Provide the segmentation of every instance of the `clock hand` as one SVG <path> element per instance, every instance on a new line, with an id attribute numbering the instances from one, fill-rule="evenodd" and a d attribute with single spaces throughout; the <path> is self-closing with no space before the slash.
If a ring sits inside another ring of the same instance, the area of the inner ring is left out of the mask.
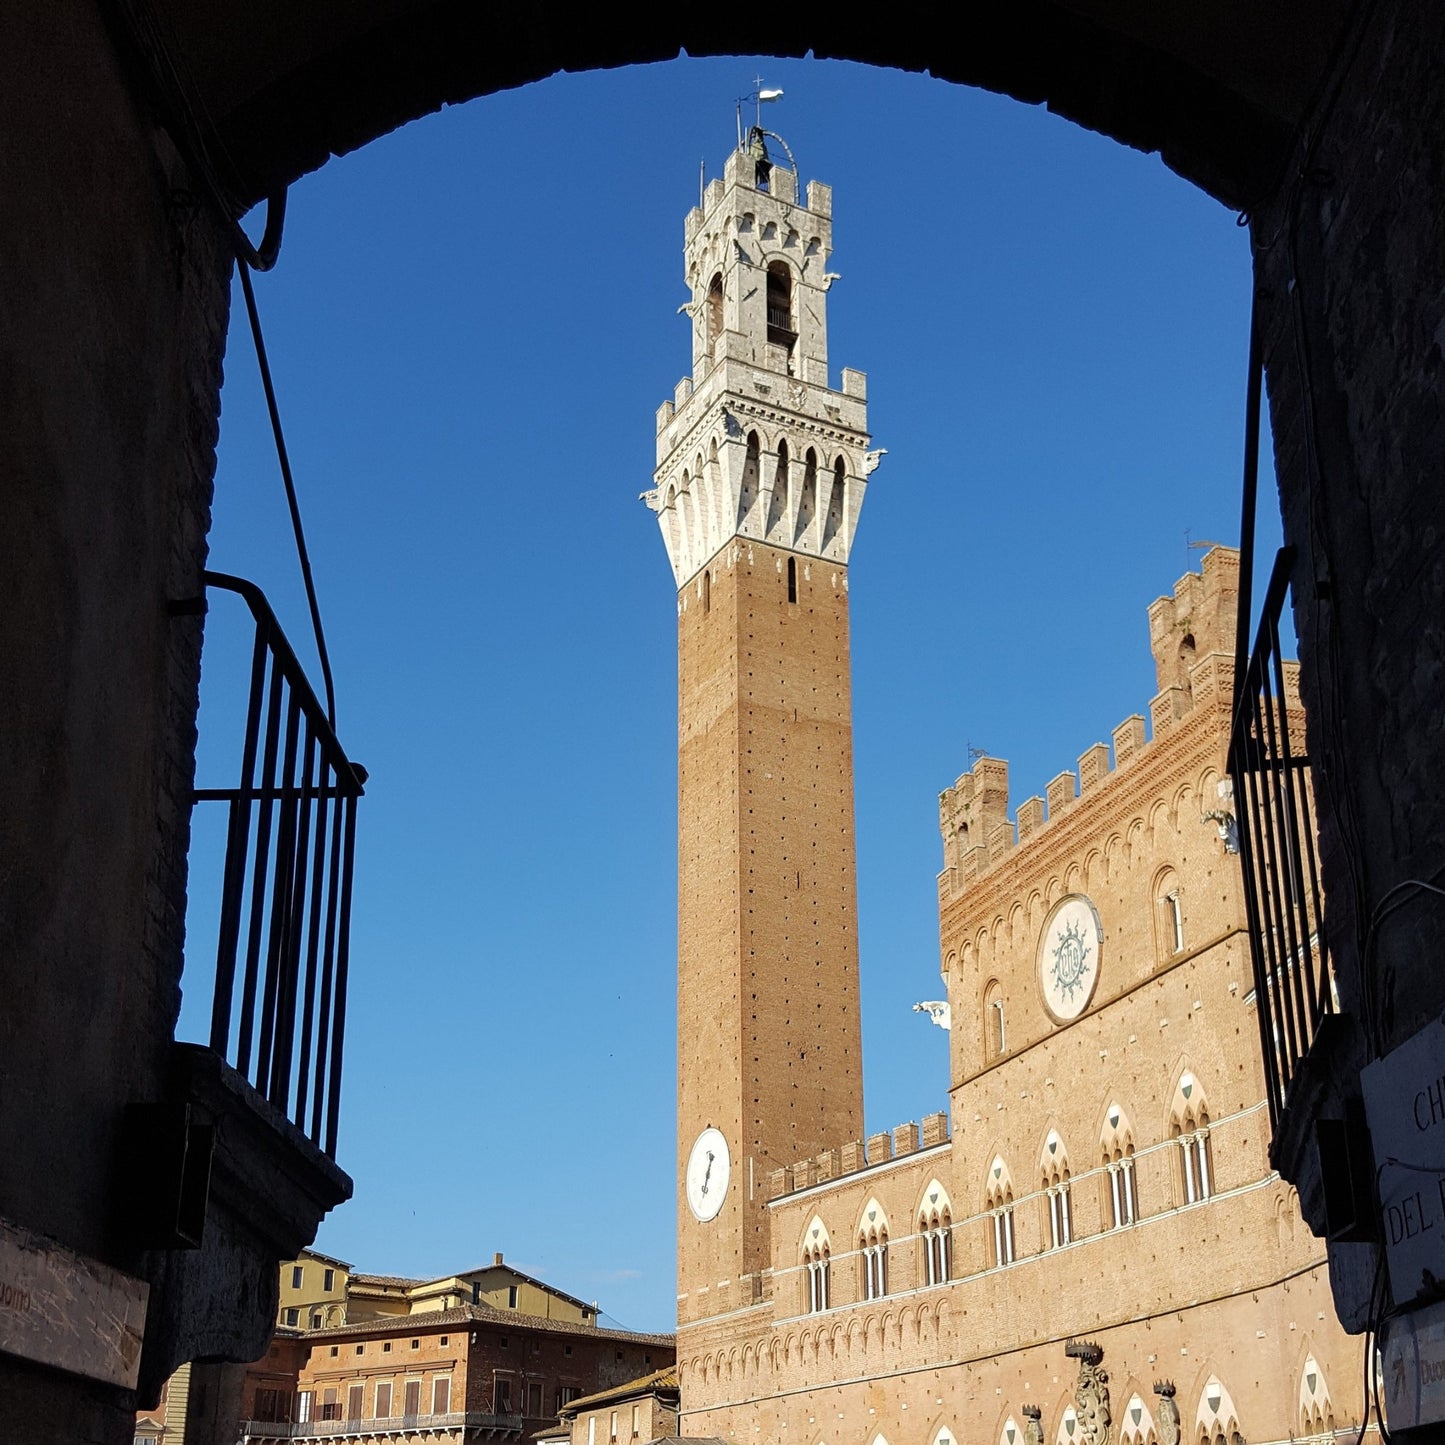
<path id="1" fill-rule="evenodd" d="M 701 1193 L 705 1195 L 708 1191 L 708 1183 L 710 1176 L 712 1166 L 715 1156 L 713 1152 L 709 1151 L 707 1155 L 708 1162 L 701 1188 Z"/>

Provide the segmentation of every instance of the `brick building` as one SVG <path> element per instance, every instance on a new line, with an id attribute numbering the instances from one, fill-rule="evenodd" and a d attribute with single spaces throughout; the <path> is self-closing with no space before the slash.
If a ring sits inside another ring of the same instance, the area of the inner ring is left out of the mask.
<path id="1" fill-rule="evenodd" d="M 676 1436 L 678 1427 L 679 1392 L 676 1367 L 671 1365 L 637 1379 L 577 1399 L 561 1408 L 556 1435 L 548 1438 L 567 1441 L 569 1445 L 640 1445 Z"/>
<path id="2" fill-rule="evenodd" d="M 1273 1170 L 1241 881 L 1222 782 L 1230 720 L 1238 556 L 1219 548 L 1148 611 L 1159 689 L 1145 718 L 1133 716 L 1010 815 L 1007 763 L 986 757 L 941 796 L 940 954 L 951 1042 L 948 1106 L 917 1124 L 863 1138 L 853 829 L 847 559 L 872 469 L 863 375 L 843 370 L 841 392 L 829 388 L 826 331 L 832 193 L 769 161 L 758 133 L 686 218 L 685 267 L 693 298 L 693 374 L 659 412 L 655 510 L 679 591 L 679 1433 L 811 1445 L 1102 1442 L 1111 1416 L 1119 1445 L 1328 1437 L 1358 1423 L 1362 1347 L 1334 1319 L 1325 1249 L 1302 1222 L 1294 1192 Z"/>
<path id="3" fill-rule="evenodd" d="M 600 1328 L 595 1308 L 504 1264 L 498 1255 L 493 1265 L 429 1281 L 348 1272 L 348 1302 L 341 1323 L 314 1328 L 279 1327 L 266 1356 L 248 1368 L 242 1392 L 242 1439 L 256 1442 L 344 1437 L 377 1442 L 423 1437 L 442 1445 L 483 1439 L 522 1440 L 554 1421 L 569 1402 L 673 1365 L 673 1336 Z M 304 1270 L 321 1261 L 312 1257 L 281 1268 Z M 504 1303 L 486 1302 L 499 1292 Z"/>

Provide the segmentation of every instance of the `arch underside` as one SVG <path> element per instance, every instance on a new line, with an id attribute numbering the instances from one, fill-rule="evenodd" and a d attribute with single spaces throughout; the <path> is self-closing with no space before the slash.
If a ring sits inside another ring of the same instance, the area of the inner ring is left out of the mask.
<path id="1" fill-rule="evenodd" d="M 1232 207 L 1245 207 L 1277 182 L 1291 137 L 1310 104 L 1348 8 L 1347 0 L 1287 0 L 1267 8 L 1247 0 L 1206 0 L 1189 7 L 1122 6 L 1098 0 L 1024 0 L 1007 6 L 971 6 L 962 18 L 960 42 L 943 39 L 932 11 L 818 15 L 773 11 L 755 49 L 774 55 L 849 60 L 919 72 L 1035 103 L 1133 148 L 1159 152 L 1167 165 Z M 659 19 L 638 9 L 480 6 L 473 0 L 312 0 L 151 0 L 172 58 L 217 134 L 236 198 L 247 204 L 392 129 L 441 107 L 570 71 L 740 52 L 750 37 L 702 8 Z"/>

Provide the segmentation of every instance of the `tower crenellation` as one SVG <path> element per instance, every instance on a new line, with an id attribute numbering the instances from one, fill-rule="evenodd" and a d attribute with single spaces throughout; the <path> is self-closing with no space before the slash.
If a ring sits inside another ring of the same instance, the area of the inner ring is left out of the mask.
<path id="1" fill-rule="evenodd" d="M 946 901 L 992 870 L 1015 846 L 1064 818 L 1075 804 L 1148 755 L 1154 741 L 1208 705 L 1213 723 L 1227 725 L 1233 685 L 1233 642 L 1237 601 L 1239 554 L 1236 550 L 1216 545 L 1204 556 L 1201 571 L 1181 577 L 1170 596 L 1158 598 L 1148 610 L 1151 643 L 1160 690 L 1150 701 L 1148 725 L 1143 714 L 1132 714 L 1112 730 L 1112 746 L 1096 742 L 1078 758 L 1078 772 L 1064 770 L 1048 782 L 1043 796 L 1031 796 L 1019 804 L 1011 821 L 1008 816 L 1008 765 L 1002 760 L 984 757 L 940 795 L 939 819 L 944 848 L 944 865 L 938 877 L 940 897 Z M 1286 681 L 1296 675 L 1297 664 L 1285 665 Z"/>
<path id="2" fill-rule="evenodd" d="M 678 588 L 684 587 L 734 538 L 762 542 L 787 551 L 846 565 L 868 481 L 882 453 L 868 450 L 865 375 L 845 368 L 838 391 L 829 386 L 827 293 L 838 277 L 826 269 L 832 248 L 832 192 L 822 182 L 810 182 L 800 203 L 796 171 L 767 159 L 766 140 L 756 132 L 749 148 L 736 150 L 685 220 L 684 274 L 691 298 L 678 309 L 688 315 L 692 332 L 692 370 L 657 413 L 657 459 L 653 486 L 642 497 L 657 515 Z"/>

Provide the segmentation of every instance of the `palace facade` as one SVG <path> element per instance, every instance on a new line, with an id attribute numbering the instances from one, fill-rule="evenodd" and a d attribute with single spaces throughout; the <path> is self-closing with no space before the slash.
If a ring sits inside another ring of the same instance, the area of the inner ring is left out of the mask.
<path id="1" fill-rule="evenodd" d="M 1238 555 L 1220 547 L 1148 609 L 1158 693 L 1037 796 L 1011 806 L 1006 762 L 982 757 L 939 800 L 945 864 L 939 878 L 940 957 L 950 1033 L 950 1089 L 933 1116 L 867 1137 L 863 1125 L 853 824 L 848 559 L 876 451 L 867 432 L 865 377 L 848 369 L 829 387 L 826 319 L 832 192 L 777 162 L 756 130 L 685 220 L 694 370 L 659 413 L 654 509 L 674 571 L 679 618 L 678 1353 L 682 1435 L 787 1445 L 1101 1445 L 1250 1444 L 1353 1433 L 1360 1414 L 1361 1345 L 1335 1321 L 1324 1246 L 1301 1221 L 1293 1191 L 1273 1172 L 1242 892 L 1224 764 L 1233 676 Z"/>

